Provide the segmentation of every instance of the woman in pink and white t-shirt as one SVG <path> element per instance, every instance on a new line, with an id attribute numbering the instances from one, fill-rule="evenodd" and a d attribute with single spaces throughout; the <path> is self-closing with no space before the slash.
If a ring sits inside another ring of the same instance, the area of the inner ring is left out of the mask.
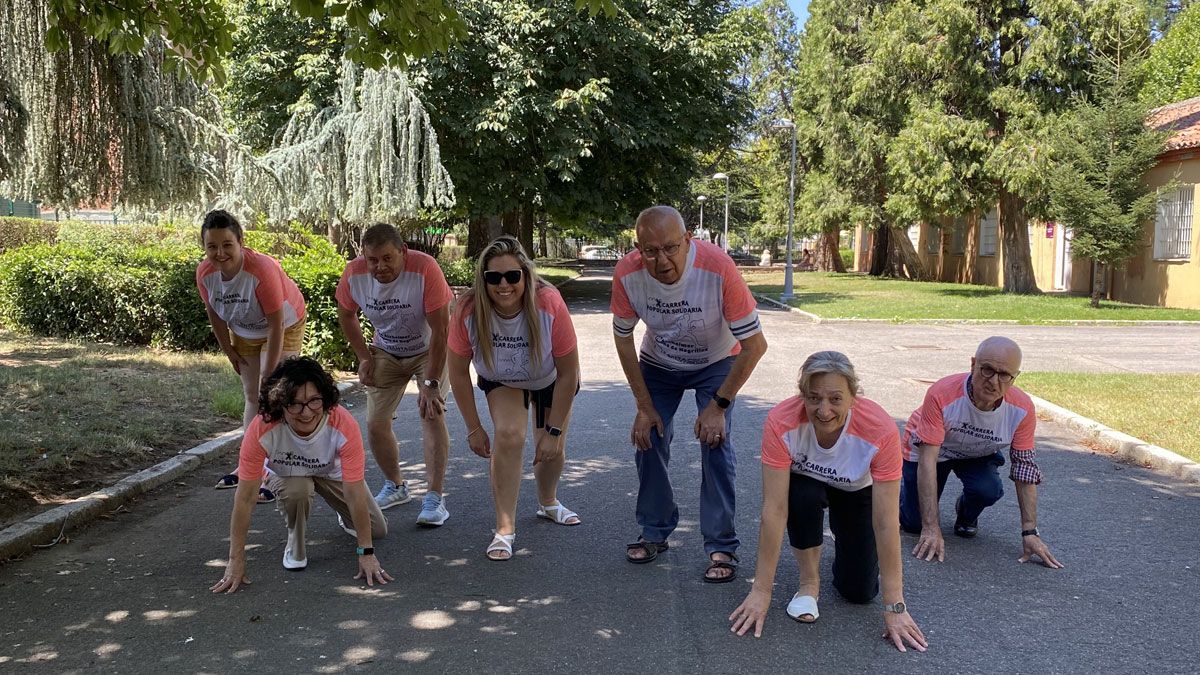
<path id="1" fill-rule="evenodd" d="M 833 350 L 814 353 L 802 365 L 799 381 L 800 394 L 777 405 L 768 415 L 762 438 L 763 502 L 756 571 L 751 591 L 729 618 L 739 636 L 753 628 L 756 638 L 762 634 L 780 552 L 780 541 L 786 528 L 799 569 L 799 589 L 787 606 L 787 614 L 799 622 L 816 622 L 825 508 L 829 509 L 829 525 L 834 537 L 833 586 L 850 602 L 867 603 L 878 595 L 882 584 L 885 636 L 904 652 L 906 643 L 923 652 L 927 642 L 904 604 L 899 527 L 900 447 L 896 424 L 883 408 L 869 399 L 857 397 L 859 383 L 848 357 Z"/>
<path id="2" fill-rule="evenodd" d="M 244 396 L 243 431 L 248 428 L 257 411 L 261 378 L 264 373 L 270 373 L 283 358 L 296 355 L 302 349 L 306 308 L 304 299 L 298 287 L 284 272 L 278 261 L 243 246 L 243 230 L 238 220 L 225 210 L 213 210 L 205 216 L 201 230 L 205 257 L 196 270 L 196 284 L 217 341 L 242 381 Z M 216 485 L 217 489 L 237 487 L 237 474 L 226 474 Z M 264 487 L 259 501 L 273 501 L 273 496 Z"/>
<path id="3" fill-rule="evenodd" d="M 579 525 L 580 517 L 557 500 L 557 487 L 565 459 L 565 435 L 574 398 L 579 386 L 579 362 L 575 334 L 569 313 L 557 289 L 541 281 L 531 260 L 516 239 L 506 235 L 493 241 L 479 257 L 473 288 L 460 299 L 450 326 L 448 345 L 449 374 L 453 393 L 468 430 L 467 441 L 473 453 L 490 460 L 496 515 L 495 533 L 485 553 L 491 560 L 510 560 L 515 536 L 515 513 L 522 472 L 522 458 L 531 407 L 534 420 L 535 457 L 533 462 L 540 504 L 537 515 L 562 525 Z M 473 362 L 478 376 L 478 385 L 486 397 L 495 435 L 494 445 L 480 419 L 470 381 L 469 367 Z"/>

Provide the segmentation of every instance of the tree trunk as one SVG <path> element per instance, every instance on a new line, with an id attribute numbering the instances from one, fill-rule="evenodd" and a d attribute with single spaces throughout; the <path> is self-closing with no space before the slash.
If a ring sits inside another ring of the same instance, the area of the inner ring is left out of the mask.
<path id="1" fill-rule="evenodd" d="M 841 258 L 838 245 L 839 241 L 839 235 L 837 231 L 827 231 L 823 231 L 817 242 L 814 264 L 818 271 L 845 273 L 845 267 Z"/>
<path id="2" fill-rule="evenodd" d="M 1101 299 L 1104 294 L 1105 270 L 1103 265 L 1093 260 L 1092 279 L 1092 287 L 1090 297 L 1090 304 L 1092 308 L 1099 308 Z"/>
<path id="3" fill-rule="evenodd" d="M 467 258 L 474 259 L 483 251 L 492 240 L 501 234 L 501 220 L 499 216 L 489 216 L 473 217 L 468 222 L 468 239 L 466 253 Z"/>
<path id="4" fill-rule="evenodd" d="M 537 226 L 539 239 L 540 253 L 540 257 L 549 257 L 547 234 L 548 224 L 548 219 L 544 216 L 537 220 Z"/>
<path id="5" fill-rule="evenodd" d="M 514 208 L 502 214 L 501 219 L 502 234 L 511 236 L 520 240 L 520 212 L 519 208 Z"/>
<path id="6" fill-rule="evenodd" d="M 533 205 L 527 204 L 520 210 L 518 239 L 530 257 L 536 257 L 535 250 L 533 246 L 533 236 L 536 214 Z"/>
<path id="7" fill-rule="evenodd" d="M 889 240 L 891 235 L 890 228 L 885 227 L 882 227 L 870 230 L 872 238 L 869 269 L 869 274 L 873 276 L 888 276 L 885 274 L 889 256 L 888 252 L 890 248 Z"/>
<path id="8" fill-rule="evenodd" d="M 962 265 L 955 280 L 960 283 L 973 284 L 976 280 L 976 267 L 978 260 L 981 229 L 980 221 L 977 217 L 974 225 L 963 224 L 966 229 L 964 234 L 965 240 Z"/>
<path id="9" fill-rule="evenodd" d="M 1005 190 L 1001 192 L 999 211 L 1000 220 L 999 227 L 1003 245 L 1003 257 L 1004 269 L 1003 290 L 1010 293 L 1027 294 L 1040 294 L 1033 269 L 1030 245 L 1024 209 L 1025 203 L 1021 197 Z"/>

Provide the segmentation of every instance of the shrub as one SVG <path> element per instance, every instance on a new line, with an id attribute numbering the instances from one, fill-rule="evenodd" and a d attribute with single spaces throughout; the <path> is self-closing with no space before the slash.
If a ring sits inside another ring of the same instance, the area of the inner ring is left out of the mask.
<path id="1" fill-rule="evenodd" d="M 32 218 L 0 217 L 0 253 L 30 244 L 41 243 L 54 243 L 58 230 L 58 223 Z"/>
<path id="2" fill-rule="evenodd" d="M 474 284 L 475 266 L 475 261 L 465 258 L 458 258 L 452 261 L 446 262 L 439 259 L 439 264 L 442 268 L 448 283 L 452 286 L 470 286 Z"/>

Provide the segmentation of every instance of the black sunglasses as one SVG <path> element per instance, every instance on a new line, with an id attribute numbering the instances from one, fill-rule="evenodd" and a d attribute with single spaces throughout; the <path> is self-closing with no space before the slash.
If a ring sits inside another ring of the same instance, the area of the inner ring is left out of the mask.
<path id="1" fill-rule="evenodd" d="M 507 281 L 510 285 L 514 285 L 520 281 L 524 275 L 523 269 L 516 269 L 503 272 L 490 270 L 483 273 L 483 277 L 485 282 L 490 285 L 499 285 L 502 280 Z"/>

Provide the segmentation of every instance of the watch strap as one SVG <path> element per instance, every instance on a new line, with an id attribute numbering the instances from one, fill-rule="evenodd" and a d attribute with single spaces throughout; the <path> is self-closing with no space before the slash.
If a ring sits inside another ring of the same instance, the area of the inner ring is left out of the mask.
<path id="1" fill-rule="evenodd" d="M 715 395 L 713 400 L 715 401 L 718 407 L 724 410 L 729 408 L 732 404 L 732 400 L 719 395 Z"/>
<path id="2" fill-rule="evenodd" d="M 360 547 L 356 547 L 356 552 L 358 556 L 370 555 L 374 554 L 374 547 Z"/>
<path id="3" fill-rule="evenodd" d="M 558 427 L 553 426 L 546 424 L 545 430 L 550 436 L 554 437 L 558 437 L 562 435 L 562 429 Z"/>
<path id="4" fill-rule="evenodd" d="M 1040 536 L 1039 530 L 1036 527 L 1031 529 L 1022 530 L 1021 533 L 1022 537 L 1029 536 Z"/>

